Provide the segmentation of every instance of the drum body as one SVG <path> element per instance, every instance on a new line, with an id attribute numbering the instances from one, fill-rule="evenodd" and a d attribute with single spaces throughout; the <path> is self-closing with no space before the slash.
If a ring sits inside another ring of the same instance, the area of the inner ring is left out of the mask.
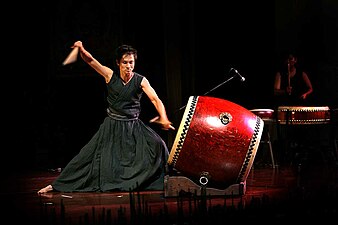
<path id="1" fill-rule="evenodd" d="M 252 112 L 258 116 L 264 121 L 273 121 L 274 119 L 274 110 L 272 109 L 251 109 L 250 111 Z"/>
<path id="2" fill-rule="evenodd" d="M 245 182 L 252 166 L 260 140 L 263 131 L 264 123 L 262 119 L 250 111 L 236 104 L 226 100 L 207 96 L 191 96 L 189 99 L 168 159 L 168 164 L 175 168 L 184 175 L 195 181 L 199 180 L 201 176 L 207 174 L 209 182 L 208 186 L 219 188 L 225 188 L 232 184 L 236 184 Z"/>
<path id="3" fill-rule="evenodd" d="M 279 106 L 278 109 L 277 119 L 279 124 L 291 124 L 295 125 L 310 124 L 326 124 L 330 122 L 330 111 L 328 106 L 314 107 L 292 106 Z"/>

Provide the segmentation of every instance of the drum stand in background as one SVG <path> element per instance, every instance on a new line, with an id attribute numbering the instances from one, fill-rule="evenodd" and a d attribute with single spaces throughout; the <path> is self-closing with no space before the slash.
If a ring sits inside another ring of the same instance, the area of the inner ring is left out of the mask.
<path id="1" fill-rule="evenodd" d="M 331 135 L 330 139 L 332 139 L 334 151 L 336 159 L 337 164 L 338 162 L 338 108 L 334 108 L 336 109 L 331 109 L 330 116 L 331 114 L 331 131 L 330 135 Z"/>
<path id="2" fill-rule="evenodd" d="M 279 106 L 278 109 L 277 120 L 279 127 L 279 137 L 283 139 L 285 143 L 284 146 L 285 157 L 288 162 L 290 160 L 291 165 L 297 163 L 299 166 L 308 161 L 310 154 L 316 153 L 320 153 L 325 164 L 331 160 L 332 160 L 332 155 L 337 161 L 337 151 L 331 151 L 332 148 L 331 143 L 330 130 L 329 130 L 332 120 L 330 110 L 328 106 L 313 107 L 295 106 Z M 325 156 L 328 152 L 331 156 Z M 317 159 L 315 156 L 310 159 Z"/>
<path id="3" fill-rule="evenodd" d="M 263 144 L 268 144 L 271 159 L 272 167 L 272 168 L 276 168 L 276 166 L 273 152 L 272 145 L 271 141 L 270 132 L 268 128 L 265 128 L 263 131 L 263 135 L 262 133 L 263 138 L 260 143 Z"/>
<path id="4" fill-rule="evenodd" d="M 271 140 L 271 136 L 270 134 L 271 128 L 274 129 L 276 125 L 276 122 L 274 116 L 274 110 L 272 109 L 251 109 L 250 111 L 252 112 L 261 118 L 264 122 L 264 127 L 261 141 L 259 142 L 262 144 L 268 144 L 269 151 L 271 160 L 272 168 L 276 168 L 275 158 L 274 157 L 272 145 Z M 262 146 L 259 147 L 262 148 Z"/>

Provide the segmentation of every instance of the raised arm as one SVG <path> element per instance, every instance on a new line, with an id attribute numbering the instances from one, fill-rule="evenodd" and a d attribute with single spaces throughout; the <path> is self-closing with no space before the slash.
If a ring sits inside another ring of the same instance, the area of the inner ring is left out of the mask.
<path id="1" fill-rule="evenodd" d="M 282 90 L 281 87 L 281 76 L 280 72 L 276 72 L 274 84 L 274 95 L 283 95 L 285 94 L 285 90 Z"/>
<path id="2" fill-rule="evenodd" d="M 107 84 L 113 74 L 113 70 L 108 67 L 103 65 L 92 56 L 83 46 L 83 45 L 81 41 L 76 41 L 72 47 L 73 48 L 78 47 L 79 49 L 79 53 L 82 59 L 90 66 L 101 75 L 103 76 L 106 82 Z"/>

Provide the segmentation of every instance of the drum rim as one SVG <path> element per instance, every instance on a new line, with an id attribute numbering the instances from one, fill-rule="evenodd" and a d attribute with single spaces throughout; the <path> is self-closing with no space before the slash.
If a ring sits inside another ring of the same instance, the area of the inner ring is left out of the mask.
<path id="1" fill-rule="evenodd" d="M 278 111 L 283 111 L 287 110 L 292 111 L 328 111 L 331 109 L 327 106 L 278 106 Z"/>
<path id="2" fill-rule="evenodd" d="M 259 108 L 255 109 L 257 108 L 249 110 L 253 112 L 259 111 L 266 112 L 274 112 L 274 110 L 272 109 L 265 108 L 267 109 Z"/>
<path id="3" fill-rule="evenodd" d="M 200 96 L 190 96 L 186 107 L 178 130 L 168 158 L 167 162 L 174 167 L 175 167 L 177 161 L 181 150 L 183 146 L 181 145 L 183 144 L 186 137 L 188 131 L 190 127 L 190 123 L 194 114 L 199 97 Z"/>

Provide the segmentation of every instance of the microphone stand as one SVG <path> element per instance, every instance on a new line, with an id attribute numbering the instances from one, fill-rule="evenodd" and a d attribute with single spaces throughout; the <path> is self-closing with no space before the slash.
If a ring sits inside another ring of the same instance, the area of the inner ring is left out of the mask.
<path id="1" fill-rule="evenodd" d="M 204 96 L 215 90 L 221 86 L 227 83 L 233 79 L 234 79 L 234 78 L 236 74 L 234 75 L 228 79 L 221 83 L 216 86 L 203 94 L 203 96 Z M 181 107 L 175 111 L 176 114 L 179 110 L 180 111 L 186 107 L 186 105 L 185 105 Z M 229 72 L 233 69 L 231 68 Z"/>

